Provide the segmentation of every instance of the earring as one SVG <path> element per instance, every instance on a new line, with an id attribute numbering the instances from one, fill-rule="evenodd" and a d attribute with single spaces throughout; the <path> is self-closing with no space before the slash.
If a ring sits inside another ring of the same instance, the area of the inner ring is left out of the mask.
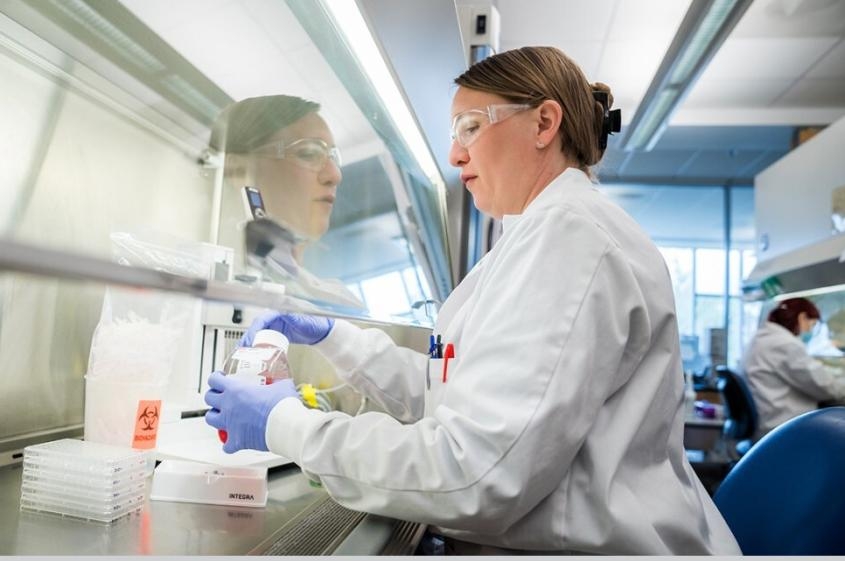
<path id="1" fill-rule="evenodd" d="M 537 142 L 536 147 L 539 149 L 543 149 L 545 146 L 545 144 L 541 142 Z"/>

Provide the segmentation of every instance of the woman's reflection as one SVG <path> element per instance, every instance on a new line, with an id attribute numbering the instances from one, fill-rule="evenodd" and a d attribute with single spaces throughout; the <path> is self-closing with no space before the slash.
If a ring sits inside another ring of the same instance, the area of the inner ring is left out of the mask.
<path id="1" fill-rule="evenodd" d="M 244 99 L 230 106 L 222 112 L 215 125 L 210 142 L 211 147 L 219 151 L 225 151 L 224 178 L 226 183 L 239 189 L 247 185 L 258 187 L 261 191 L 268 216 L 289 229 L 301 239 L 294 247 L 294 257 L 301 264 L 303 249 L 308 242 L 317 240 L 327 232 L 338 186 L 342 178 L 340 156 L 329 127 L 318 113 L 321 107 L 318 103 L 293 96 L 274 95 Z"/>
<path id="2" fill-rule="evenodd" d="M 244 237 L 249 254 L 247 261 L 260 263 L 264 273 L 270 280 L 287 285 L 289 294 L 317 301 L 361 309 L 364 305 L 338 280 L 316 278 L 302 267 L 303 251 L 308 244 L 318 240 L 327 232 L 339 184 L 342 178 L 340 155 L 329 127 L 319 113 L 320 107 L 318 103 L 293 96 L 273 95 L 246 99 L 230 105 L 220 115 L 211 134 L 210 147 L 225 154 L 223 173 L 224 185 L 224 209 L 220 215 L 229 215 L 230 221 L 221 220 L 221 243 L 241 244 Z M 261 191 L 268 220 L 255 220 L 247 223 L 245 233 L 235 232 L 237 224 L 244 224 L 244 214 L 232 210 L 241 208 L 238 199 L 245 186 L 256 187 Z"/>

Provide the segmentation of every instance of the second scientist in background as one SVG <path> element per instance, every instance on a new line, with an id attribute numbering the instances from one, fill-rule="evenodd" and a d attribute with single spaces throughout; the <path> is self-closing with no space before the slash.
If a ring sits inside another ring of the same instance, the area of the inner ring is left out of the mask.
<path id="1" fill-rule="evenodd" d="M 845 400 L 845 374 L 842 370 L 825 364 L 809 355 L 806 346 L 816 325 L 821 319 L 820 312 L 812 302 L 804 298 L 792 298 L 780 302 L 769 314 L 766 321 L 756 333 L 743 358 L 743 370 L 755 403 L 759 418 L 757 439 L 761 437 L 776 427 L 792 418 L 817 408 L 820 401 L 829 400 Z"/>

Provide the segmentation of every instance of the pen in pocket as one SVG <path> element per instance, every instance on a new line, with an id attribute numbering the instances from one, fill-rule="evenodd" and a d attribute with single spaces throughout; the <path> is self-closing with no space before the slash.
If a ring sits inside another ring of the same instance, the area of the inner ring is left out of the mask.
<path id="1" fill-rule="evenodd" d="M 443 353 L 443 360 L 444 358 L 442 377 L 442 382 L 445 383 L 447 382 L 447 377 L 448 363 L 450 358 L 454 358 L 455 356 L 454 348 L 453 344 L 449 343 L 445 346 L 445 350 Z"/>

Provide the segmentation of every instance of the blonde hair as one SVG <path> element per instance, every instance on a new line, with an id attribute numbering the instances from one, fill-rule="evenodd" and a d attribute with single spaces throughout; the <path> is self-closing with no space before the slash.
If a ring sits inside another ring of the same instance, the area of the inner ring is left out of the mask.
<path id="1" fill-rule="evenodd" d="M 614 103 L 610 87 L 602 83 L 590 84 L 578 65 L 559 49 L 552 47 L 523 47 L 494 55 L 475 64 L 454 80 L 457 85 L 475 90 L 496 94 L 513 103 L 525 103 L 536 107 L 548 99 L 557 101 L 563 109 L 563 117 L 559 131 L 562 141 L 562 150 L 568 159 L 576 163 L 579 168 L 589 174 L 589 167 L 599 163 L 605 151 L 599 145 L 605 112 Z M 607 109 L 594 96 L 593 91 L 608 93 Z"/>

